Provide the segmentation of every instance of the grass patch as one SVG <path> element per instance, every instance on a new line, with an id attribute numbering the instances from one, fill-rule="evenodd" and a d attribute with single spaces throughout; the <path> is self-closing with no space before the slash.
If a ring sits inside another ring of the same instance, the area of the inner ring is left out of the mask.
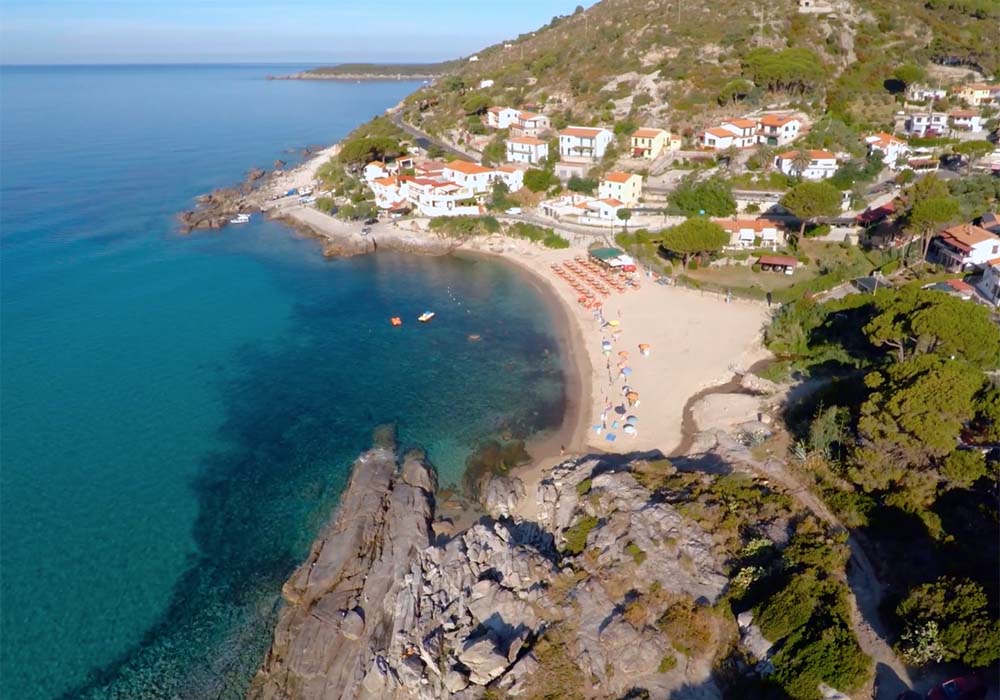
<path id="1" fill-rule="evenodd" d="M 647 558 L 647 555 L 636 543 L 632 542 L 625 547 L 625 552 L 633 558 L 637 565 L 641 565 Z"/>

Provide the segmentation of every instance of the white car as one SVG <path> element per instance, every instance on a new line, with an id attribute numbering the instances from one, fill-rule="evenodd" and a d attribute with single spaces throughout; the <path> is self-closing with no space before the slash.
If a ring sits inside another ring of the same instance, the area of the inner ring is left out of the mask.
<path id="1" fill-rule="evenodd" d="M 508 209 L 507 208 L 506 213 L 509 215 L 521 215 L 523 210 L 519 207 L 513 207 Z"/>

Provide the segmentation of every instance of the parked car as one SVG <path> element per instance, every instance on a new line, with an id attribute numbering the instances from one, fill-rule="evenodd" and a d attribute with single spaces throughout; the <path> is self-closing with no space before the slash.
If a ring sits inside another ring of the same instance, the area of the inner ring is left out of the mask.
<path id="1" fill-rule="evenodd" d="M 375 224 L 378 223 L 378 219 L 374 217 L 370 217 L 363 222 L 367 225 Z"/>
<path id="2" fill-rule="evenodd" d="M 986 696 L 987 686 L 979 676 L 972 674 L 948 680 L 932 688 L 926 696 L 926 700 L 979 700 Z"/>
<path id="3" fill-rule="evenodd" d="M 511 207 L 506 210 L 506 213 L 510 215 L 518 215 L 522 214 L 522 209 L 519 207 Z"/>

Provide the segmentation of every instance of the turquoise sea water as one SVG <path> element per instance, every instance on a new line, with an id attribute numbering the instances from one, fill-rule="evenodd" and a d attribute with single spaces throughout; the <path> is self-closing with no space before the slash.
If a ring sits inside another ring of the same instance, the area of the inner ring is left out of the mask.
<path id="1" fill-rule="evenodd" d="M 563 414 L 563 382 L 545 305 L 516 272 L 492 262 L 389 255 L 325 261 L 314 245 L 269 222 L 184 237 L 175 234 L 173 215 L 200 192 L 238 180 L 249 167 L 297 157 L 294 148 L 331 142 L 415 88 L 415 84 L 266 81 L 261 77 L 297 68 L 260 66 L 3 68 L 0 197 L 0 602 L 3 606 L 0 696 L 30 700 L 58 698 L 240 698 L 269 641 L 278 592 L 335 502 L 354 456 L 368 446 L 374 425 L 396 420 L 403 444 L 425 446 L 447 483 L 459 480 L 466 455 L 478 440 L 512 424 L 524 430 L 553 427 Z M 427 307 L 438 311 L 436 322 L 422 326 L 412 320 Z M 408 320 L 401 329 L 388 325 L 393 314 Z"/>

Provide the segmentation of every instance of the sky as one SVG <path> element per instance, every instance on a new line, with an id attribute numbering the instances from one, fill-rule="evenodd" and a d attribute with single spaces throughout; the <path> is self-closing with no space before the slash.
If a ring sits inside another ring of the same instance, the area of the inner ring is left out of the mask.
<path id="1" fill-rule="evenodd" d="M 231 62 L 281 62 L 325 64 L 348 61 L 436 61 L 470 54 L 486 45 L 536 29 L 556 15 L 571 13 L 581 0 L 421 0 L 284 0 L 278 3 L 255 0 L 0 0 L 0 64 Z"/>

